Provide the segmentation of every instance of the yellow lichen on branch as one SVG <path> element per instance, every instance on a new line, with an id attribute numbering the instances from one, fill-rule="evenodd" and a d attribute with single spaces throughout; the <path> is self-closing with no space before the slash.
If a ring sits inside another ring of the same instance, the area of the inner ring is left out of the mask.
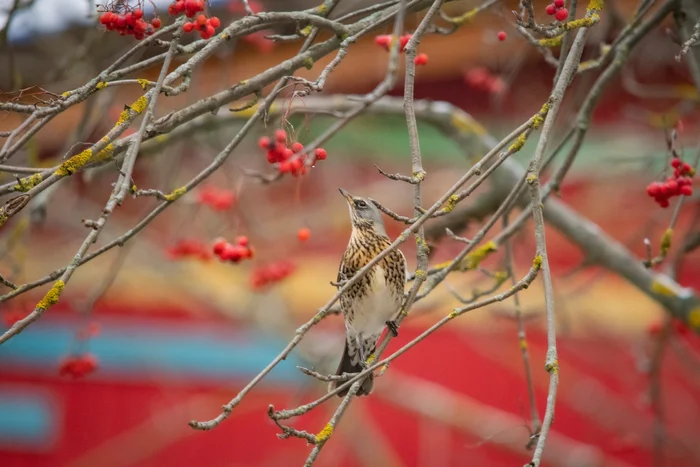
<path id="1" fill-rule="evenodd" d="M 564 34 L 559 35 L 552 38 L 544 38 L 539 40 L 539 45 L 545 47 L 556 47 L 561 45 Z"/>
<path id="2" fill-rule="evenodd" d="M 696 329 L 700 329 L 700 307 L 698 307 L 691 310 L 688 315 L 688 323 L 692 328 Z"/>
<path id="3" fill-rule="evenodd" d="M 466 12 L 459 16 L 452 18 L 444 18 L 450 23 L 458 26 L 462 25 L 470 21 L 481 11 L 477 8 L 475 8 Z"/>
<path id="4" fill-rule="evenodd" d="M 318 444 L 323 443 L 328 440 L 331 436 L 334 430 L 333 426 L 329 423 L 316 435 L 316 441 Z"/>
<path id="5" fill-rule="evenodd" d="M 86 149 L 80 153 L 70 158 L 61 164 L 56 170 L 54 174 L 61 177 L 71 175 L 77 171 L 85 165 L 91 158 L 93 153 L 92 149 Z"/>
<path id="6" fill-rule="evenodd" d="M 46 294 L 43 299 L 38 302 L 36 306 L 37 309 L 46 310 L 58 302 L 61 294 L 65 286 L 64 280 L 57 280 L 54 284 L 50 290 Z"/>
<path id="7" fill-rule="evenodd" d="M 37 173 L 30 176 L 19 179 L 17 184 L 13 187 L 15 191 L 25 192 L 28 191 L 42 181 L 44 179 L 40 173 Z"/>
<path id="8" fill-rule="evenodd" d="M 187 190 L 186 187 L 181 187 L 174 190 L 170 193 L 166 195 L 165 194 L 165 199 L 170 202 L 172 202 L 176 200 L 186 193 Z"/>
<path id="9" fill-rule="evenodd" d="M 661 255 L 665 257 L 669 250 L 671 246 L 673 231 L 674 230 L 670 228 L 665 231 L 665 232 L 662 238 L 660 248 Z"/>
<path id="10" fill-rule="evenodd" d="M 558 360 L 554 360 L 554 361 L 545 365 L 545 370 L 549 373 L 557 375 L 559 371 L 559 367 Z"/>
<path id="11" fill-rule="evenodd" d="M 590 0 L 587 9 L 587 11 L 591 12 L 592 11 L 600 11 L 603 9 L 605 0 Z"/>
<path id="12" fill-rule="evenodd" d="M 480 136 L 486 134 L 486 129 L 475 120 L 467 117 L 461 112 L 454 112 L 451 117 L 451 125 L 455 128 L 461 133 L 470 133 L 475 134 Z"/>
<path id="13" fill-rule="evenodd" d="M 515 153 L 521 150 L 525 143 L 526 143 L 528 135 L 527 132 L 522 132 L 516 139 L 513 143 L 509 146 L 508 151 L 512 153 Z"/>
<path id="14" fill-rule="evenodd" d="M 143 112 L 146 108 L 148 104 L 148 100 L 145 95 L 140 97 L 133 103 L 121 112 L 120 116 L 115 126 L 120 126 L 124 123 L 131 118 L 131 112 L 133 112 L 137 115 Z"/>
<path id="15" fill-rule="evenodd" d="M 668 285 L 664 284 L 658 280 L 654 280 L 651 284 L 651 290 L 659 295 L 670 297 L 675 297 L 678 295 Z"/>
<path id="16" fill-rule="evenodd" d="M 594 25 L 600 21 L 600 17 L 596 12 L 587 17 L 571 21 L 566 23 L 562 25 L 562 28 L 567 31 L 584 27 L 590 27 Z"/>
<path id="17" fill-rule="evenodd" d="M 468 270 L 476 269 L 484 259 L 492 253 L 497 251 L 497 243 L 491 241 L 477 248 L 466 256 L 463 261 L 463 269 Z"/>
<path id="18" fill-rule="evenodd" d="M 151 82 L 149 80 L 141 78 L 139 78 L 138 80 L 137 78 L 137 83 L 141 86 L 143 90 L 146 90 L 151 84 Z"/>
<path id="19" fill-rule="evenodd" d="M 443 212 L 448 213 L 452 212 L 456 206 L 460 198 L 456 195 L 452 195 L 447 201 L 447 202 L 446 206 L 442 209 Z"/>

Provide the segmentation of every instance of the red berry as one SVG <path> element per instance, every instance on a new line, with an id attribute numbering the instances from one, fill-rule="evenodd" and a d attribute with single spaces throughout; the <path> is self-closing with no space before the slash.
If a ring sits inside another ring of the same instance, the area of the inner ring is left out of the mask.
<path id="1" fill-rule="evenodd" d="M 693 173 L 693 169 L 688 163 L 684 163 L 682 167 L 682 170 L 684 174 L 691 174 Z"/>
<path id="2" fill-rule="evenodd" d="M 687 184 L 680 187 L 680 194 L 686 196 L 691 196 L 693 193 L 693 187 Z"/>
<path id="3" fill-rule="evenodd" d="M 391 35 L 379 35 L 375 37 L 375 43 L 380 46 L 386 48 L 384 49 L 389 49 L 392 40 Z"/>
<path id="4" fill-rule="evenodd" d="M 212 250 L 215 255 L 220 256 L 225 249 L 228 244 L 228 242 L 224 239 L 217 239 L 214 244 Z"/>
<path id="5" fill-rule="evenodd" d="M 215 33 L 215 32 L 214 28 L 208 25 L 206 26 L 205 26 L 204 30 L 200 31 L 200 37 L 205 40 L 211 38 Z"/>
<path id="6" fill-rule="evenodd" d="M 275 140 L 278 142 L 283 143 L 286 141 L 287 135 L 286 131 L 282 129 L 279 129 L 275 131 Z"/>
<path id="7" fill-rule="evenodd" d="M 100 23 L 104 25 L 105 25 L 111 22 L 111 13 L 108 12 L 103 14 L 100 17 Z"/>
<path id="8" fill-rule="evenodd" d="M 218 17 L 213 17 L 209 18 L 209 23 L 212 27 L 217 28 L 221 25 L 220 21 Z"/>
<path id="9" fill-rule="evenodd" d="M 282 156 L 283 160 L 285 160 L 289 159 L 294 155 L 294 151 L 293 150 L 289 148 L 285 148 L 283 151 Z"/>
<path id="10" fill-rule="evenodd" d="M 183 31 L 187 33 L 189 33 L 193 31 L 195 26 L 194 23 L 190 22 L 187 22 L 183 24 Z"/>
<path id="11" fill-rule="evenodd" d="M 669 207 L 670 204 L 667 198 L 661 198 L 663 199 L 658 199 L 658 201 L 659 205 L 663 208 L 665 208 Z"/>
<path id="12" fill-rule="evenodd" d="M 507 37 L 507 36 L 506 32 L 502 31 L 500 31 L 499 33 L 498 31 L 497 37 L 499 41 L 505 41 Z"/>
<path id="13" fill-rule="evenodd" d="M 554 0 L 554 3 L 553 3 L 556 8 L 563 8 L 565 3 L 565 0 Z"/>
<path id="14" fill-rule="evenodd" d="M 143 12 L 141 9 L 137 8 L 138 9 L 133 10 L 132 14 L 135 19 L 139 19 L 143 17 Z"/>
<path id="15" fill-rule="evenodd" d="M 298 153 L 302 151 L 303 151 L 304 147 L 303 144 L 299 143 L 300 142 L 296 142 L 291 145 L 291 149 L 294 153 Z"/>
<path id="16" fill-rule="evenodd" d="M 428 55 L 424 53 L 421 53 L 416 56 L 414 60 L 415 65 L 418 66 L 426 65 L 428 61 Z"/>
<path id="17" fill-rule="evenodd" d="M 568 16 L 568 11 L 566 8 L 562 8 L 558 10 L 557 10 L 555 14 L 555 19 L 560 22 L 566 20 Z"/>
<path id="18" fill-rule="evenodd" d="M 284 161 L 279 164 L 278 169 L 280 173 L 288 173 L 292 171 L 292 168 L 291 161 Z"/>
<path id="19" fill-rule="evenodd" d="M 296 158 L 296 159 L 291 160 L 292 171 L 297 171 L 304 165 L 303 161 L 299 158 Z"/>
<path id="20" fill-rule="evenodd" d="M 678 168 L 682 165 L 682 161 L 679 158 L 675 157 L 671 160 L 671 166 L 674 168 Z"/>
<path id="21" fill-rule="evenodd" d="M 327 153 L 325 149 L 321 148 L 317 148 L 315 151 L 315 156 L 316 160 L 325 160 L 327 157 Z"/>
<path id="22" fill-rule="evenodd" d="M 658 196 L 661 192 L 661 187 L 659 183 L 658 182 L 654 182 L 647 186 L 647 192 L 649 196 L 654 197 Z"/>
<path id="23" fill-rule="evenodd" d="M 241 246 L 248 246 L 249 242 L 249 239 L 245 236 L 238 236 L 236 239 L 236 243 Z"/>
<path id="24" fill-rule="evenodd" d="M 557 9 L 554 4 L 548 4 L 545 10 L 547 14 L 551 16 L 555 14 L 557 10 Z"/>
<path id="25" fill-rule="evenodd" d="M 207 17 L 203 14 L 201 14 L 197 16 L 196 20 L 196 24 L 199 26 L 203 26 L 207 24 Z"/>
<path id="26" fill-rule="evenodd" d="M 226 261 L 238 262 L 242 258 L 247 255 L 247 249 L 238 245 L 227 244 L 222 253 L 219 255 L 221 260 Z"/>
<path id="27" fill-rule="evenodd" d="M 679 192 L 679 186 L 675 179 L 671 179 L 666 182 L 666 188 L 667 192 L 671 195 L 677 195 Z"/>
<path id="28" fill-rule="evenodd" d="M 145 33 L 145 31 L 148 26 L 144 21 L 139 19 L 140 20 L 137 20 L 133 26 L 133 30 L 135 35 L 141 34 Z"/>
<path id="29" fill-rule="evenodd" d="M 258 141 L 258 146 L 262 149 L 269 149 L 270 147 L 271 142 L 269 137 L 263 136 Z"/>
<path id="30" fill-rule="evenodd" d="M 152 19 L 151 24 L 154 27 L 152 28 L 158 29 L 161 27 L 162 23 L 161 19 L 157 17 Z"/>
<path id="31" fill-rule="evenodd" d="M 403 51 L 409 40 L 411 39 L 412 35 L 413 34 L 405 34 L 399 38 L 400 46 L 400 51 Z"/>
<path id="32" fill-rule="evenodd" d="M 272 163 L 276 163 L 278 160 L 277 154 L 275 151 L 271 150 L 270 149 L 267 153 L 267 161 L 272 164 Z"/>
<path id="33" fill-rule="evenodd" d="M 298 230 L 297 235 L 298 239 L 303 242 L 309 240 L 311 234 L 309 229 L 307 228 L 302 228 Z"/>

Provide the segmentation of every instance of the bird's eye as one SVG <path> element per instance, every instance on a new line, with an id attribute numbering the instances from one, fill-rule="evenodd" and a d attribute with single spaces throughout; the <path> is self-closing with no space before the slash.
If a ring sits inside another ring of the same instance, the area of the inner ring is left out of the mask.
<path id="1" fill-rule="evenodd" d="M 360 200 L 356 202 L 356 206 L 360 208 L 366 208 L 367 206 L 366 202 L 362 200 Z"/>

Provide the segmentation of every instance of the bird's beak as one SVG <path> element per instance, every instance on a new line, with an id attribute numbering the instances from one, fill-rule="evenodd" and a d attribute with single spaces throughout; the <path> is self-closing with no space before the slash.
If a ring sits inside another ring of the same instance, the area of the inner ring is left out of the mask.
<path id="1" fill-rule="evenodd" d="M 341 188 L 339 188 L 339 191 L 344 198 L 349 202 L 347 203 L 353 203 L 352 196 L 352 195 L 345 190 Z"/>

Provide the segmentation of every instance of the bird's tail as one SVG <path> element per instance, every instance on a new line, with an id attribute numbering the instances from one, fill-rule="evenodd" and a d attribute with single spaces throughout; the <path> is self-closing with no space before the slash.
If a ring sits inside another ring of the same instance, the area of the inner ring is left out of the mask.
<path id="1" fill-rule="evenodd" d="M 361 359 L 356 355 L 357 363 L 354 363 L 349 351 L 348 343 L 346 339 L 343 354 L 336 372 L 336 375 L 341 375 L 344 373 L 358 373 L 364 370 Z M 363 381 L 356 395 L 359 396 L 368 395 L 372 392 L 374 384 L 374 374 L 370 373 Z M 335 390 L 338 385 L 345 384 L 341 381 L 331 381 L 328 388 L 328 392 Z M 340 397 L 345 397 L 349 391 L 350 385 L 336 394 Z"/>

